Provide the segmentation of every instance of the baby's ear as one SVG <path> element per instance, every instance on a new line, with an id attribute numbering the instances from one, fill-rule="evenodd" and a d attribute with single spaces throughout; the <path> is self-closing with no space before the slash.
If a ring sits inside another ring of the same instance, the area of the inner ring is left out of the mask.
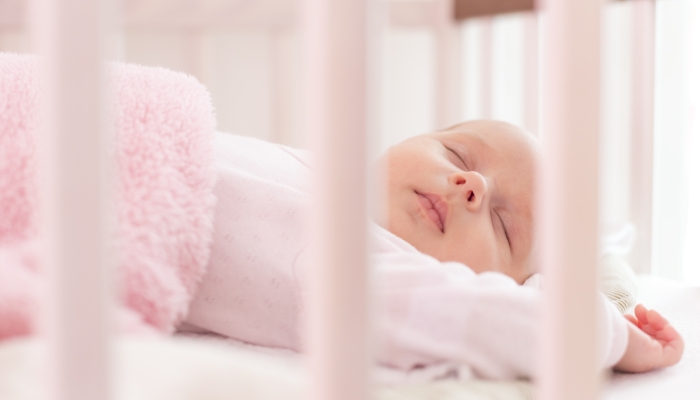
<path id="1" fill-rule="evenodd" d="M 638 288 L 636 277 L 632 269 L 622 256 L 614 254 L 607 254 L 601 257 L 599 267 L 599 288 L 602 293 L 605 294 L 621 313 L 631 309 L 636 303 Z"/>

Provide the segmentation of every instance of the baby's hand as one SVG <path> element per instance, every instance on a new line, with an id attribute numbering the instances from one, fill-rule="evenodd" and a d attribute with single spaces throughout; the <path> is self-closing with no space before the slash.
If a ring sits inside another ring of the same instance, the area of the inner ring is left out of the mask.
<path id="1" fill-rule="evenodd" d="M 679 333 L 669 324 L 667 320 L 654 310 L 648 310 L 641 303 L 635 307 L 635 315 L 624 315 L 628 321 L 629 339 L 628 346 L 622 358 L 614 368 L 619 371 L 628 372 L 643 372 L 676 364 L 681 358 L 684 348 L 684 342 Z"/>

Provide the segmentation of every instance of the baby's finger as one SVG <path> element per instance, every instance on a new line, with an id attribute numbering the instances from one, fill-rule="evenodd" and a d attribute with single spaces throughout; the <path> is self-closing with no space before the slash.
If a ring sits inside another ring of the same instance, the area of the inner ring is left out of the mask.
<path id="1" fill-rule="evenodd" d="M 629 314 L 625 314 L 624 316 L 625 318 L 636 326 L 639 327 L 638 319 L 633 315 Z"/>
<path id="2" fill-rule="evenodd" d="M 635 308 L 635 314 L 638 319 L 640 324 L 648 324 L 647 315 L 647 310 L 642 304 L 638 304 Z"/>
<path id="3" fill-rule="evenodd" d="M 656 311 L 654 310 L 649 310 L 647 313 L 647 318 L 649 322 L 652 326 L 653 327 L 658 330 L 662 330 L 667 324 L 668 326 L 668 321 Z"/>
<path id="4" fill-rule="evenodd" d="M 662 366 L 670 366 L 679 362 L 682 356 L 684 349 L 684 342 L 682 338 L 669 323 L 663 330 L 662 335 L 667 335 L 670 337 L 675 337 L 675 339 L 671 340 L 664 344 L 663 349 L 662 362 Z"/>
<path id="5" fill-rule="evenodd" d="M 659 331 L 659 330 L 653 327 L 653 326 L 649 324 L 641 325 L 641 323 L 638 327 L 645 333 L 651 337 L 656 338 Z"/>
<path id="6" fill-rule="evenodd" d="M 677 341 L 682 341 L 682 337 L 675 329 L 671 324 L 666 324 L 663 329 L 660 330 L 653 336 L 658 340 L 662 342 L 669 343 Z"/>

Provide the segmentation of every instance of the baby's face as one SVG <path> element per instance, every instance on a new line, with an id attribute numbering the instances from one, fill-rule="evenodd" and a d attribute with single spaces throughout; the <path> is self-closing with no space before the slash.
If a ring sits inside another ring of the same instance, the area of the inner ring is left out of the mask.
<path id="1" fill-rule="evenodd" d="M 498 271 L 507 274 L 521 284 L 533 273 L 532 258 L 534 241 L 533 222 L 533 199 L 536 165 L 539 152 L 537 142 L 525 131 L 509 124 L 493 121 L 471 121 L 447 130 L 414 137 L 389 149 L 382 157 L 388 175 L 387 198 L 387 217 L 383 226 L 421 251 L 443 261 L 459 261 L 477 272 Z"/>

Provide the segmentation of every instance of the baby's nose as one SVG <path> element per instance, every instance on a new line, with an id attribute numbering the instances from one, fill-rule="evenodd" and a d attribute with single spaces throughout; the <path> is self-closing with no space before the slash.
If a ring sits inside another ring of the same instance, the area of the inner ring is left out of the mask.
<path id="1" fill-rule="evenodd" d="M 478 211 L 488 194 L 488 183 L 485 177 L 477 171 L 461 171 L 450 174 L 450 183 L 457 186 L 462 193 L 466 198 L 467 208 L 471 211 Z"/>

